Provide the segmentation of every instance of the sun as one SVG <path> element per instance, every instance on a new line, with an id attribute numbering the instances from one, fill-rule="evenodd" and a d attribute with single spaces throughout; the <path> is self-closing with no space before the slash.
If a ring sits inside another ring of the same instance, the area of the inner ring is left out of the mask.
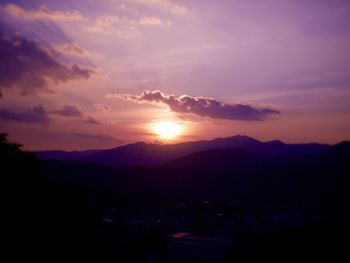
<path id="1" fill-rule="evenodd" d="M 167 140 L 171 140 L 176 138 L 180 134 L 182 130 L 182 126 L 178 123 L 173 121 L 162 121 L 157 123 L 156 123 L 153 128 L 156 134 L 162 139 Z"/>

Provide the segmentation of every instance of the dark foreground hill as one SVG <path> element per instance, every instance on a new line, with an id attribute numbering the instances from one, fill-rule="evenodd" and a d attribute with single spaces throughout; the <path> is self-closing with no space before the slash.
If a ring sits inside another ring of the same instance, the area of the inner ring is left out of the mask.
<path id="1" fill-rule="evenodd" d="M 118 193 L 132 198 L 141 196 L 186 199 L 190 200 L 205 199 L 227 200 L 257 204 L 265 202 L 274 203 L 291 201 L 313 206 L 318 205 L 322 206 L 334 202 L 331 200 L 337 199 L 336 203 L 330 205 L 334 208 L 342 206 L 348 194 L 350 167 L 349 143 L 344 143 L 329 148 L 325 152 L 299 156 L 272 156 L 235 149 L 215 149 L 198 152 L 169 162 L 159 167 L 144 167 L 140 166 L 120 168 L 107 167 L 81 162 L 53 161 L 40 161 L 40 171 L 52 181 L 72 184 L 89 188 L 106 193 Z"/>
<path id="2" fill-rule="evenodd" d="M 174 262 L 176 256 L 169 247 L 169 235 L 180 232 L 190 232 L 202 240 L 225 240 L 219 247 L 226 250 L 225 257 L 218 261 L 191 260 L 186 262 L 256 262 L 260 260 L 271 262 L 295 262 L 302 258 L 313 261 L 327 260 L 336 262 L 348 257 L 348 249 L 345 241 L 350 232 L 349 225 L 350 216 L 349 205 L 350 144 L 345 142 L 314 153 L 279 156 L 231 148 L 208 149 L 177 158 L 157 167 L 111 167 L 78 161 L 42 160 L 36 163 L 34 155 L 22 152 L 17 145 L 0 140 L 1 160 L 4 168 L 2 176 L 6 203 L 4 207 L 6 249 L 12 256 L 23 255 L 27 258 L 41 258 L 44 262 L 75 257 L 80 260 L 100 261 L 113 259 L 119 262 Z M 192 250 L 187 247 L 189 255 Z"/>
<path id="3" fill-rule="evenodd" d="M 74 151 L 76 152 L 50 151 L 38 152 L 37 155 L 39 159 L 73 160 L 101 164 L 101 165 L 117 167 L 118 166 L 133 166 L 137 165 L 150 166 L 158 166 L 166 163 L 170 161 L 187 155 L 196 152 L 212 149 L 220 149 L 233 148 L 261 154 L 273 156 L 279 155 L 288 156 L 294 156 L 307 154 L 320 153 L 330 147 L 328 145 L 312 143 L 306 144 L 286 144 L 280 141 L 261 142 L 250 137 L 237 135 L 232 137 L 215 139 L 210 141 L 199 141 L 174 144 L 149 144 L 141 142 L 106 150 Z"/>
<path id="4" fill-rule="evenodd" d="M 225 260 L 219 262 L 255 262 L 262 259 L 271 262 L 294 262 L 302 257 L 312 260 L 324 259 L 337 261 L 341 258 L 348 257 L 347 248 L 343 240 L 350 232 L 348 224 L 350 213 L 348 202 L 350 198 L 350 143 L 343 143 L 329 148 L 323 152 L 299 156 L 272 156 L 235 149 L 215 149 L 198 152 L 171 161 L 159 167 L 122 167 L 116 168 L 83 162 L 48 160 L 39 162 L 39 175 L 48 181 L 48 193 L 45 198 L 49 203 L 50 244 L 55 244 L 53 251 L 59 250 L 64 255 L 73 251 L 77 254 L 90 257 L 91 254 L 97 254 L 99 259 L 104 256 L 113 257 L 124 262 L 147 262 L 145 258 L 152 256 L 154 262 L 166 262 L 169 258 L 166 238 L 170 234 L 187 231 L 201 235 L 214 235 L 211 231 L 222 230 L 228 241 L 233 241 L 228 249 Z M 222 228 L 223 218 L 229 228 Z M 254 224 L 248 226 L 251 218 Z M 210 204 L 205 206 L 197 204 Z"/>

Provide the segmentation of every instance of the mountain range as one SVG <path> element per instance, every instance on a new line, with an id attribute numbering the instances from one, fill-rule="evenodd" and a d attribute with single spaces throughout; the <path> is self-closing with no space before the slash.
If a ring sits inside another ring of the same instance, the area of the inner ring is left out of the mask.
<path id="1" fill-rule="evenodd" d="M 298 144 L 287 144 L 277 140 L 265 142 L 263 142 L 247 136 L 237 135 L 231 137 L 223 138 L 219 138 L 207 141 L 204 140 L 200 141 L 187 142 L 175 144 L 159 144 L 139 142 L 105 150 L 68 151 L 40 151 L 36 153 L 38 158 L 42 160 L 52 160 L 79 161 L 98 164 L 106 166 L 118 167 L 127 166 L 158 166 L 166 164 L 171 161 L 197 152 L 216 149 L 235 149 L 267 156 L 298 156 L 318 153 L 322 153 L 331 147 L 331 145 L 314 143 Z"/>

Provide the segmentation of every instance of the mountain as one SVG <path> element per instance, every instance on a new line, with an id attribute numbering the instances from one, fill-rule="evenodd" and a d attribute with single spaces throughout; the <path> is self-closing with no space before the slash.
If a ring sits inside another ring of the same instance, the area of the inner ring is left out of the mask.
<path id="1" fill-rule="evenodd" d="M 53 150 L 51 151 L 40 151 L 36 152 L 36 154 L 37 158 L 41 159 L 60 160 L 79 160 L 84 157 L 100 151 L 101 150 L 96 150 L 76 151 L 67 151 L 57 150 Z"/>
<path id="2" fill-rule="evenodd" d="M 302 200 L 303 205 L 314 207 L 318 205 L 331 208 L 343 209 L 348 199 L 348 194 L 350 166 L 350 143 L 342 143 L 329 148 L 321 153 L 310 154 L 306 156 L 280 156 L 264 155 L 231 148 L 223 149 L 210 149 L 190 154 L 171 161 L 159 167 L 125 167 L 113 168 L 85 162 L 48 160 L 40 162 L 40 173 L 48 178 L 50 183 L 71 184 L 92 193 L 98 190 L 98 195 L 105 196 L 108 200 L 115 196 L 114 201 L 130 198 L 137 198 L 141 200 L 151 197 L 156 197 L 165 200 L 169 198 L 195 200 L 229 200 L 259 204 L 260 202 L 275 203 Z"/>
<path id="3" fill-rule="evenodd" d="M 200 169 L 211 168 L 232 168 L 237 169 L 242 166 L 249 166 L 253 162 L 260 160 L 267 159 L 262 155 L 233 148 L 228 148 L 226 149 L 211 149 L 193 153 L 190 154 L 171 161 L 165 164 L 163 167 L 178 169 L 187 169 L 192 167 Z"/>
<path id="4" fill-rule="evenodd" d="M 134 253 L 138 247 L 150 249 L 152 254 L 158 246 L 167 247 L 165 241 L 169 233 L 184 232 L 203 233 L 207 235 L 221 233 L 234 240 L 234 253 L 242 253 L 242 260 L 228 260 L 227 262 L 245 262 L 249 253 L 257 251 L 268 251 L 282 248 L 283 254 L 277 256 L 279 261 L 285 255 L 297 254 L 298 258 L 305 257 L 305 250 L 313 260 L 321 248 L 330 253 L 332 260 L 335 255 L 339 255 L 339 247 L 345 252 L 347 248 L 343 241 L 349 234 L 350 166 L 350 143 L 346 142 L 306 155 L 280 155 L 264 154 L 231 148 L 209 149 L 188 154 L 156 167 L 111 167 L 79 161 L 40 160 L 36 169 L 45 184 L 36 188 L 37 183 L 25 184 L 18 182 L 26 188 L 31 185 L 26 193 L 37 193 L 43 205 L 42 212 L 38 217 L 33 209 L 35 202 L 29 203 L 25 195 L 26 206 L 15 206 L 19 220 L 17 228 L 24 224 L 25 229 L 31 229 L 35 222 L 42 224 L 42 218 L 46 218 L 44 230 L 55 241 L 49 243 L 50 247 L 54 244 L 60 248 L 68 243 L 75 251 L 78 244 L 91 250 L 102 247 L 107 249 L 109 255 L 115 255 L 116 247 L 127 254 Z M 150 152 L 149 144 L 140 143 L 121 147 L 124 152 L 117 150 L 121 157 L 126 153 L 138 160 Z M 259 142 L 248 139 L 243 145 L 260 146 Z M 151 145 L 153 151 L 169 148 L 158 145 Z M 23 222 L 23 217 L 27 214 L 36 220 Z M 137 152 L 129 154 L 136 149 L 144 149 L 138 157 Z M 288 147 L 278 142 L 272 142 L 280 147 Z M 44 234 L 42 240 L 50 240 Z M 215 233 L 216 228 L 224 231 Z M 99 254 L 104 255 L 107 253 L 103 250 Z M 285 248 L 293 248 L 285 253 Z M 23 207 L 29 209 L 23 213 Z M 265 257 L 271 263 L 271 257 Z M 207 227 L 210 232 L 203 232 Z"/>
<path id="5" fill-rule="evenodd" d="M 295 156 L 322 152 L 329 148 L 329 145 L 312 143 L 304 144 L 286 144 L 280 141 L 276 141 L 262 142 L 248 136 L 236 135 L 236 136 L 225 138 L 219 138 L 209 141 L 198 141 L 173 144 L 149 144 L 142 142 L 130 144 L 115 148 L 106 150 L 73 152 L 54 151 L 38 152 L 37 154 L 39 159 L 75 160 L 77 160 L 109 166 L 133 166 L 137 165 L 146 166 L 158 166 L 166 163 L 170 161 L 187 155 L 196 152 L 212 149 L 221 149 L 232 148 L 270 156 L 276 156 L 280 155 L 287 156 Z"/>

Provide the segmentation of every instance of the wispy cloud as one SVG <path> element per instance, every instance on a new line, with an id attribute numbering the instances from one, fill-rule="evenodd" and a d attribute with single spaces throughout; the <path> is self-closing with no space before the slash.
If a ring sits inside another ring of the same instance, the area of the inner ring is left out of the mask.
<path id="1" fill-rule="evenodd" d="M 171 22 L 169 21 L 163 21 L 160 19 L 156 17 L 144 17 L 135 22 L 136 24 L 145 25 L 166 26 L 170 26 L 171 24 Z"/>
<path id="2" fill-rule="evenodd" d="M 140 6 L 152 8 L 156 9 L 160 9 L 164 11 L 166 11 L 176 15 L 183 15 L 187 14 L 188 10 L 186 6 L 174 3 L 173 1 L 169 0 L 115 0 L 116 3 L 119 3 L 122 8 L 127 9 L 131 6 L 135 7 L 136 6 Z"/>
<path id="3" fill-rule="evenodd" d="M 87 124 L 99 125 L 100 123 L 92 117 L 91 116 L 87 116 L 86 120 L 83 122 Z"/>
<path id="4" fill-rule="evenodd" d="M 117 93 L 107 95 L 108 98 L 116 98 L 140 102 L 161 103 L 167 105 L 173 112 L 182 113 L 190 113 L 205 117 L 233 120 L 252 121 L 264 120 L 268 115 L 275 114 L 279 114 L 279 111 L 273 109 L 265 108 L 259 109 L 249 105 L 224 103 L 212 98 L 198 97 L 192 97 L 188 95 L 183 95 L 178 97 L 174 95 L 168 95 L 158 90 L 150 91 L 146 90 L 140 95 Z"/>
<path id="5" fill-rule="evenodd" d="M 15 4 L 8 4 L 0 8 L 1 12 L 15 20 L 20 21 L 34 22 L 37 21 L 51 21 L 58 24 L 71 23 L 79 24 L 81 28 L 98 33 L 110 33 L 116 30 L 129 30 L 134 31 L 136 27 L 146 26 L 155 27 L 167 27 L 173 24 L 168 20 L 163 19 L 157 14 L 152 15 L 142 12 L 138 12 L 136 16 L 133 11 L 138 10 L 142 10 L 142 7 L 156 8 L 170 11 L 175 14 L 183 14 L 187 8 L 177 5 L 175 5 L 169 1 L 138 1 L 133 0 L 131 1 L 119 1 L 119 12 L 111 14 L 106 14 L 102 16 L 92 17 L 86 16 L 77 10 L 69 10 L 65 11 L 49 10 L 46 6 L 42 6 L 37 9 L 29 10 Z"/>
<path id="6" fill-rule="evenodd" d="M 111 107 L 109 105 L 105 104 L 94 104 L 94 106 L 99 112 L 103 112 L 104 113 L 109 112 L 111 111 Z"/>
<path id="7" fill-rule="evenodd" d="M 67 43 L 54 45 L 52 49 L 50 50 L 54 53 L 59 53 L 65 56 L 78 57 L 86 57 L 88 53 L 88 52 L 79 45 L 77 43 L 73 42 L 74 43 Z"/>
<path id="8" fill-rule="evenodd" d="M 187 13 L 188 11 L 187 7 L 183 5 L 177 4 L 176 4 L 171 0 L 134 0 L 134 1 L 159 7 L 169 11 L 173 13 L 174 14 L 183 15 Z"/>
<path id="9" fill-rule="evenodd" d="M 14 4 L 8 4 L 4 6 L 4 10 L 10 15 L 16 18 L 21 19 L 27 20 L 40 19 L 49 19 L 55 21 L 74 21 L 87 19 L 78 11 L 55 11 L 49 10 L 46 6 L 42 6 L 37 10 L 28 10 Z"/>
<path id="10" fill-rule="evenodd" d="M 117 31 L 122 29 L 127 30 L 135 31 L 137 27 L 145 26 L 154 27 L 168 27 L 173 24 L 168 20 L 164 20 L 158 17 L 152 16 L 141 16 L 140 18 L 136 18 L 121 17 L 114 15 L 107 15 L 105 16 L 99 17 L 95 20 L 90 22 L 87 26 L 88 30 L 95 32 L 106 33 L 117 30 Z"/>

